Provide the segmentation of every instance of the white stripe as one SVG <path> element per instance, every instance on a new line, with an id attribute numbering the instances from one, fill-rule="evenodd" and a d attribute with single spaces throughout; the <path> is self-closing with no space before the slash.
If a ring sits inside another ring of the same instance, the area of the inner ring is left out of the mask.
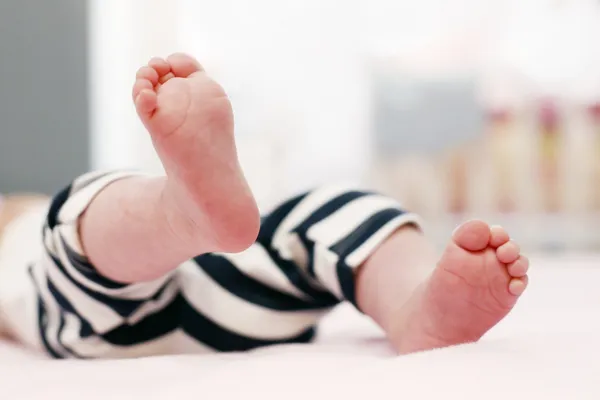
<path id="1" fill-rule="evenodd" d="M 326 290 L 323 285 L 308 272 L 308 264 L 309 256 L 308 251 L 302 242 L 299 235 L 294 232 L 290 232 L 285 239 L 285 244 L 282 244 L 281 251 L 288 255 L 286 260 L 292 262 L 305 282 L 314 289 L 320 291 L 324 291 Z"/>
<path id="2" fill-rule="evenodd" d="M 52 231 L 46 224 L 43 228 L 43 241 L 44 249 L 52 255 L 57 256 L 56 252 L 57 252 L 56 248 L 55 243 L 53 240 L 52 233 Z"/>
<path id="3" fill-rule="evenodd" d="M 254 244 L 246 250 L 240 253 L 234 254 L 218 254 L 229 260 L 239 271 L 261 283 L 280 291 L 297 297 L 306 300 L 310 299 L 310 297 L 294 286 L 271 258 L 263 247 L 258 244 Z"/>
<path id="4" fill-rule="evenodd" d="M 76 222 L 78 218 L 87 208 L 96 195 L 108 185 L 118 180 L 139 175 L 129 172 L 117 172 L 119 173 L 110 174 L 99 179 L 78 191 L 72 193 L 60 210 L 58 219 L 61 223 Z M 82 253 L 82 248 L 77 248 L 78 252 Z"/>
<path id="5" fill-rule="evenodd" d="M 289 250 L 286 245 L 291 230 L 301 223 L 326 203 L 337 196 L 351 189 L 347 186 L 330 186 L 313 192 L 308 195 L 296 205 L 293 209 L 283 220 L 279 225 L 275 232 L 272 243 L 272 247 L 278 251 L 283 258 L 290 259 Z"/>
<path id="6" fill-rule="evenodd" d="M 74 280 L 93 291 L 104 294 L 113 298 L 135 300 L 144 300 L 154 295 L 171 277 L 173 273 L 166 274 L 156 280 L 132 284 L 118 288 L 108 288 L 101 285 L 90 280 L 66 259 L 67 254 L 64 247 L 60 241 L 56 241 L 55 248 L 60 247 L 61 249 L 59 258 L 65 269 Z M 77 235 L 77 229 L 75 225 L 71 224 L 57 226 L 54 230 L 55 234 L 62 238 L 72 251 L 75 251 L 73 244 Z"/>
<path id="7" fill-rule="evenodd" d="M 65 323 L 62 331 L 60 335 L 60 341 L 64 346 L 68 348 L 72 351 L 77 355 L 84 356 L 81 354 L 75 349 L 77 343 L 81 342 L 80 332 L 81 328 L 81 322 L 79 318 L 73 314 L 67 312 L 63 312 L 63 315 Z"/>
<path id="8" fill-rule="evenodd" d="M 108 176 L 115 175 L 121 175 L 126 174 L 130 176 L 153 176 L 142 171 L 132 170 L 125 170 L 114 171 L 100 170 L 94 171 L 81 175 L 75 179 L 72 183 L 71 188 L 71 193 L 74 193 L 78 191 L 84 186 L 98 179 L 104 175 Z"/>
<path id="9" fill-rule="evenodd" d="M 159 298 L 154 300 L 148 300 L 126 319 L 128 324 L 136 324 L 146 317 L 159 311 L 167 307 L 175 298 L 179 292 L 179 288 L 176 280 L 175 279 L 168 284 Z"/>
<path id="10" fill-rule="evenodd" d="M 180 267 L 178 277 L 182 293 L 189 303 L 193 307 L 205 316 L 222 327 L 238 334 L 259 339 L 276 340 L 288 338 L 298 335 L 314 324 L 326 311 L 320 310 L 286 312 L 270 310 L 248 302 L 230 293 L 215 282 L 192 260 Z"/>
<path id="11" fill-rule="evenodd" d="M 107 342 L 100 337 L 94 336 L 79 340 L 68 345 L 74 352 L 83 357 L 92 358 L 125 359 L 153 356 L 183 354 L 201 354 L 214 353 L 215 350 L 191 337 L 180 329 L 177 329 L 172 332 L 153 340 L 130 346 L 118 346 Z"/>
<path id="12" fill-rule="evenodd" d="M 308 261 L 309 257 L 308 250 L 303 243 L 299 235 L 295 232 L 289 234 L 284 247 L 287 250 L 285 250 L 290 256 L 291 261 L 302 270 L 307 271 L 308 267 Z"/>
<path id="13" fill-rule="evenodd" d="M 95 335 L 84 338 L 78 337 L 78 331 L 80 323 L 77 317 L 69 315 L 70 323 L 67 330 L 67 325 L 65 325 L 63 338 L 63 343 L 69 347 L 77 356 L 88 358 L 124 358 L 130 356 L 139 356 L 144 354 L 137 354 L 131 347 L 124 347 L 112 345 L 104 340 L 99 336 Z M 155 349 L 148 345 L 149 349 L 155 350 Z M 137 353 L 141 353 L 138 348 Z M 148 355 L 154 354 L 145 354 Z"/>
<path id="14" fill-rule="evenodd" d="M 297 233 L 291 233 L 288 237 L 287 243 L 285 247 L 291 256 L 291 260 L 297 268 L 297 270 L 305 282 L 314 289 L 320 291 L 326 291 L 326 288 L 314 277 L 308 272 L 308 262 L 309 256 L 308 252 Z"/>
<path id="15" fill-rule="evenodd" d="M 345 263 L 354 268 L 360 266 L 384 240 L 398 228 L 403 225 L 410 223 L 420 226 L 421 222 L 416 214 L 405 213 L 393 219 L 386 224 L 379 230 L 345 258 Z"/>
<path id="16" fill-rule="evenodd" d="M 114 298 L 137 300 L 143 300 L 151 297 L 170 279 L 171 279 L 175 272 L 176 271 L 172 271 L 155 280 L 147 282 L 142 282 L 128 285 L 122 288 L 110 289 L 103 288 L 102 292 Z"/>
<path id="17" fill-rule="evenodd" d="M 48 276 L 57 289 L 72 305 L 90 324 L 96 332 L 105 332 L 119 325 L 122 321 L 122 317 L 108 306 L 90 297 L 78 288 L 61 272 L 48 255 L 43 255 L 41 262 L 45 265 Z"/>
<path id="18" fill-rule="evenodd" d="M 76 331 L 74 331 L 70 334 L 64 336 L 64 340 L 70 342 L 65 342 L 73 352 L 82 357 L 89 358 L 119 358 L 123 353 L 120 347 L 111 344 L 105 341 L 100 337 L 96 335 L 84 338 L 81 338 L 76 335 Z M 76 330 L 76 328 L 74 324 L 70 329 Z"/>
<path id="19" fill-rule="evenodd" d="M 337 274 L 337 270 L 336 265 L 339 259 L 338 255 L 319 243 L 315 245 L 314 260 L 314 269 L 315 275 L 318 279 L 330 292 L 340 300 L 344 298 Z"/>
<path id="20" fill-rule="evenodd" d="M 83 186 L 97 179 L 103 175 L 109 175 L 110 173 L 109 171 L 101 170 L 93 171 L 84 174 L 74 179 L 71 185 L 71 192 L 73 193 L 79 190 L 81 186 Z"/>
<path id="21" fill-rule="evenodd" d="M 392 199 L 378 195 L 369 195 L 371 196 L 362 197 L 347 204 L 333 213 L 327 218 L 312 226 L 307 233 L 307 237 L 313 241 L 327 247 L 331 246 L 349 234 L 357 228 L 369 218 L 382 210 L 390 208 L 399 208 L 398 202 Z"/>

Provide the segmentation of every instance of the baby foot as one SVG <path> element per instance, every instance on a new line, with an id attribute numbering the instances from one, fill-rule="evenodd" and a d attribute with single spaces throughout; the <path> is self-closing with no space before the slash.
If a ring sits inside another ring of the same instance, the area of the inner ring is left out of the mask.
<path id="1" fill-rule="evenodd" d="M 527 287 L 528 258 L 521 256 L 518 245 L 509 240 L 509 236 L 503 228 L 497 227 L 491 228 L 482 221 L 470 221 L 458 228 L 435 270 L 429 279 L 411 298 L 403 311 L 406 318 L 402 320 L 402 327 L 391 334 L 392 340 L 401 354 L 476 341 L 508 314 Z"/>
<path id="2" fill-rule="evenodd" d="M 209 77 L 196 60 L 184 54 L 175 54 L 165 59 L 155 58 L 138 70 L 133 90 L 133 98 L 138 114 L 148 131 L 168 177 L 163 196 L 164 206 L 172 230 L 184 240 L 188 239 L 210 241 L 215 251 L 234 252 L 243 250 L 255 240 L 259 227 L 259 213 L 254 199 L 239 164 L 234 138 L 233 112 L 229 101 L 222 87 Z"/>

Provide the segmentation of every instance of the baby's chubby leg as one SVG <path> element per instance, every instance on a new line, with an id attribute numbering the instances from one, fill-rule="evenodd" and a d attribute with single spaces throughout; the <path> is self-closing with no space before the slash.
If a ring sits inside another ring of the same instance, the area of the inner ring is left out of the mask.
<path id="1" fill-rule="evenodd" d="M 80 230 L 83 246 L 87 255 L 100 274 L 116 281 L 128 283 L 155 279 L 165 274 L 187 259 L 202 253 L 219 251 L 236 252 L 243 250 L 253 243 L 258 233 L 260 220 L 256 203 L 239 166 L 234 139 L 232 110 L 228 99 L 222 88 L 212 80 L 193 58 L 179 53 L 165 59 L 155 58 L 138 71 L 132 93 L 137 112 L 148 131 L 166 172 L 166 177 L 130 177 L 115 181 L 102 190 L 89 206 L 81 219 Z"/>

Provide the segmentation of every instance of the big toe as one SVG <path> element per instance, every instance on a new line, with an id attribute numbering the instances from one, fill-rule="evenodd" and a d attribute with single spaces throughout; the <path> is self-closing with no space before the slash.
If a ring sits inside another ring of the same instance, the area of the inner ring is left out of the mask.
<path id="1" fill-rule="evenodd" d="M 194 58 L 184 53 L 174 53 L 167 58 L 167 61 L 170 66 L 171 71 L 176 77 L 180 77 L 184 78 L 196 72 L 203 71 L 201 64 Z"/>
<path id="2" fill-rule="evenodd" d="M 468 251 L 481 251 L 488 247 L 491 237 L 491 233 L 489 225 L 482 221 L 478 220 L 473 220 L 465 223 L 458 227 L 453 234 L 453 240 L 458 246 Z"/>

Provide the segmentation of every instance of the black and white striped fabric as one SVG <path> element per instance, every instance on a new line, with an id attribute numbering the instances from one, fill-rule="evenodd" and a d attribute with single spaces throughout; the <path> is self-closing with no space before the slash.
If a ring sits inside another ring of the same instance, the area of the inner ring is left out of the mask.
<path id="1" fill-rule="evenodd" d="M 43 229 L 43 256 L 28 269 L 32 293 L 26 293 L 36 304 L 36 321 L 41 347 L 55 358 L 135 357 L 148 355 L 224 351 L 242 351 L 273 344 L 310 342 L 315 333 L 315 325 L 322 316 L 343 300 L 354 302 L 354 269 L 363 263 L 382 241 L 403 224 L 419 224 L 415 214 L 405 213 L 394 200 L 377 194 L 340 187 L 326 187 L 300 195 L 285 202 L 264 218 L 258 239 L 250 248 L 239 254 L 203 254 L 178 266 L 172 273 L 155 281 L 125 285 L 100 276 L 86 258 L 78 236 L 78 218 L 97 193 L 108 184 L 131 173 L 116 172 L 83 175 L 53 198 Z"/>

